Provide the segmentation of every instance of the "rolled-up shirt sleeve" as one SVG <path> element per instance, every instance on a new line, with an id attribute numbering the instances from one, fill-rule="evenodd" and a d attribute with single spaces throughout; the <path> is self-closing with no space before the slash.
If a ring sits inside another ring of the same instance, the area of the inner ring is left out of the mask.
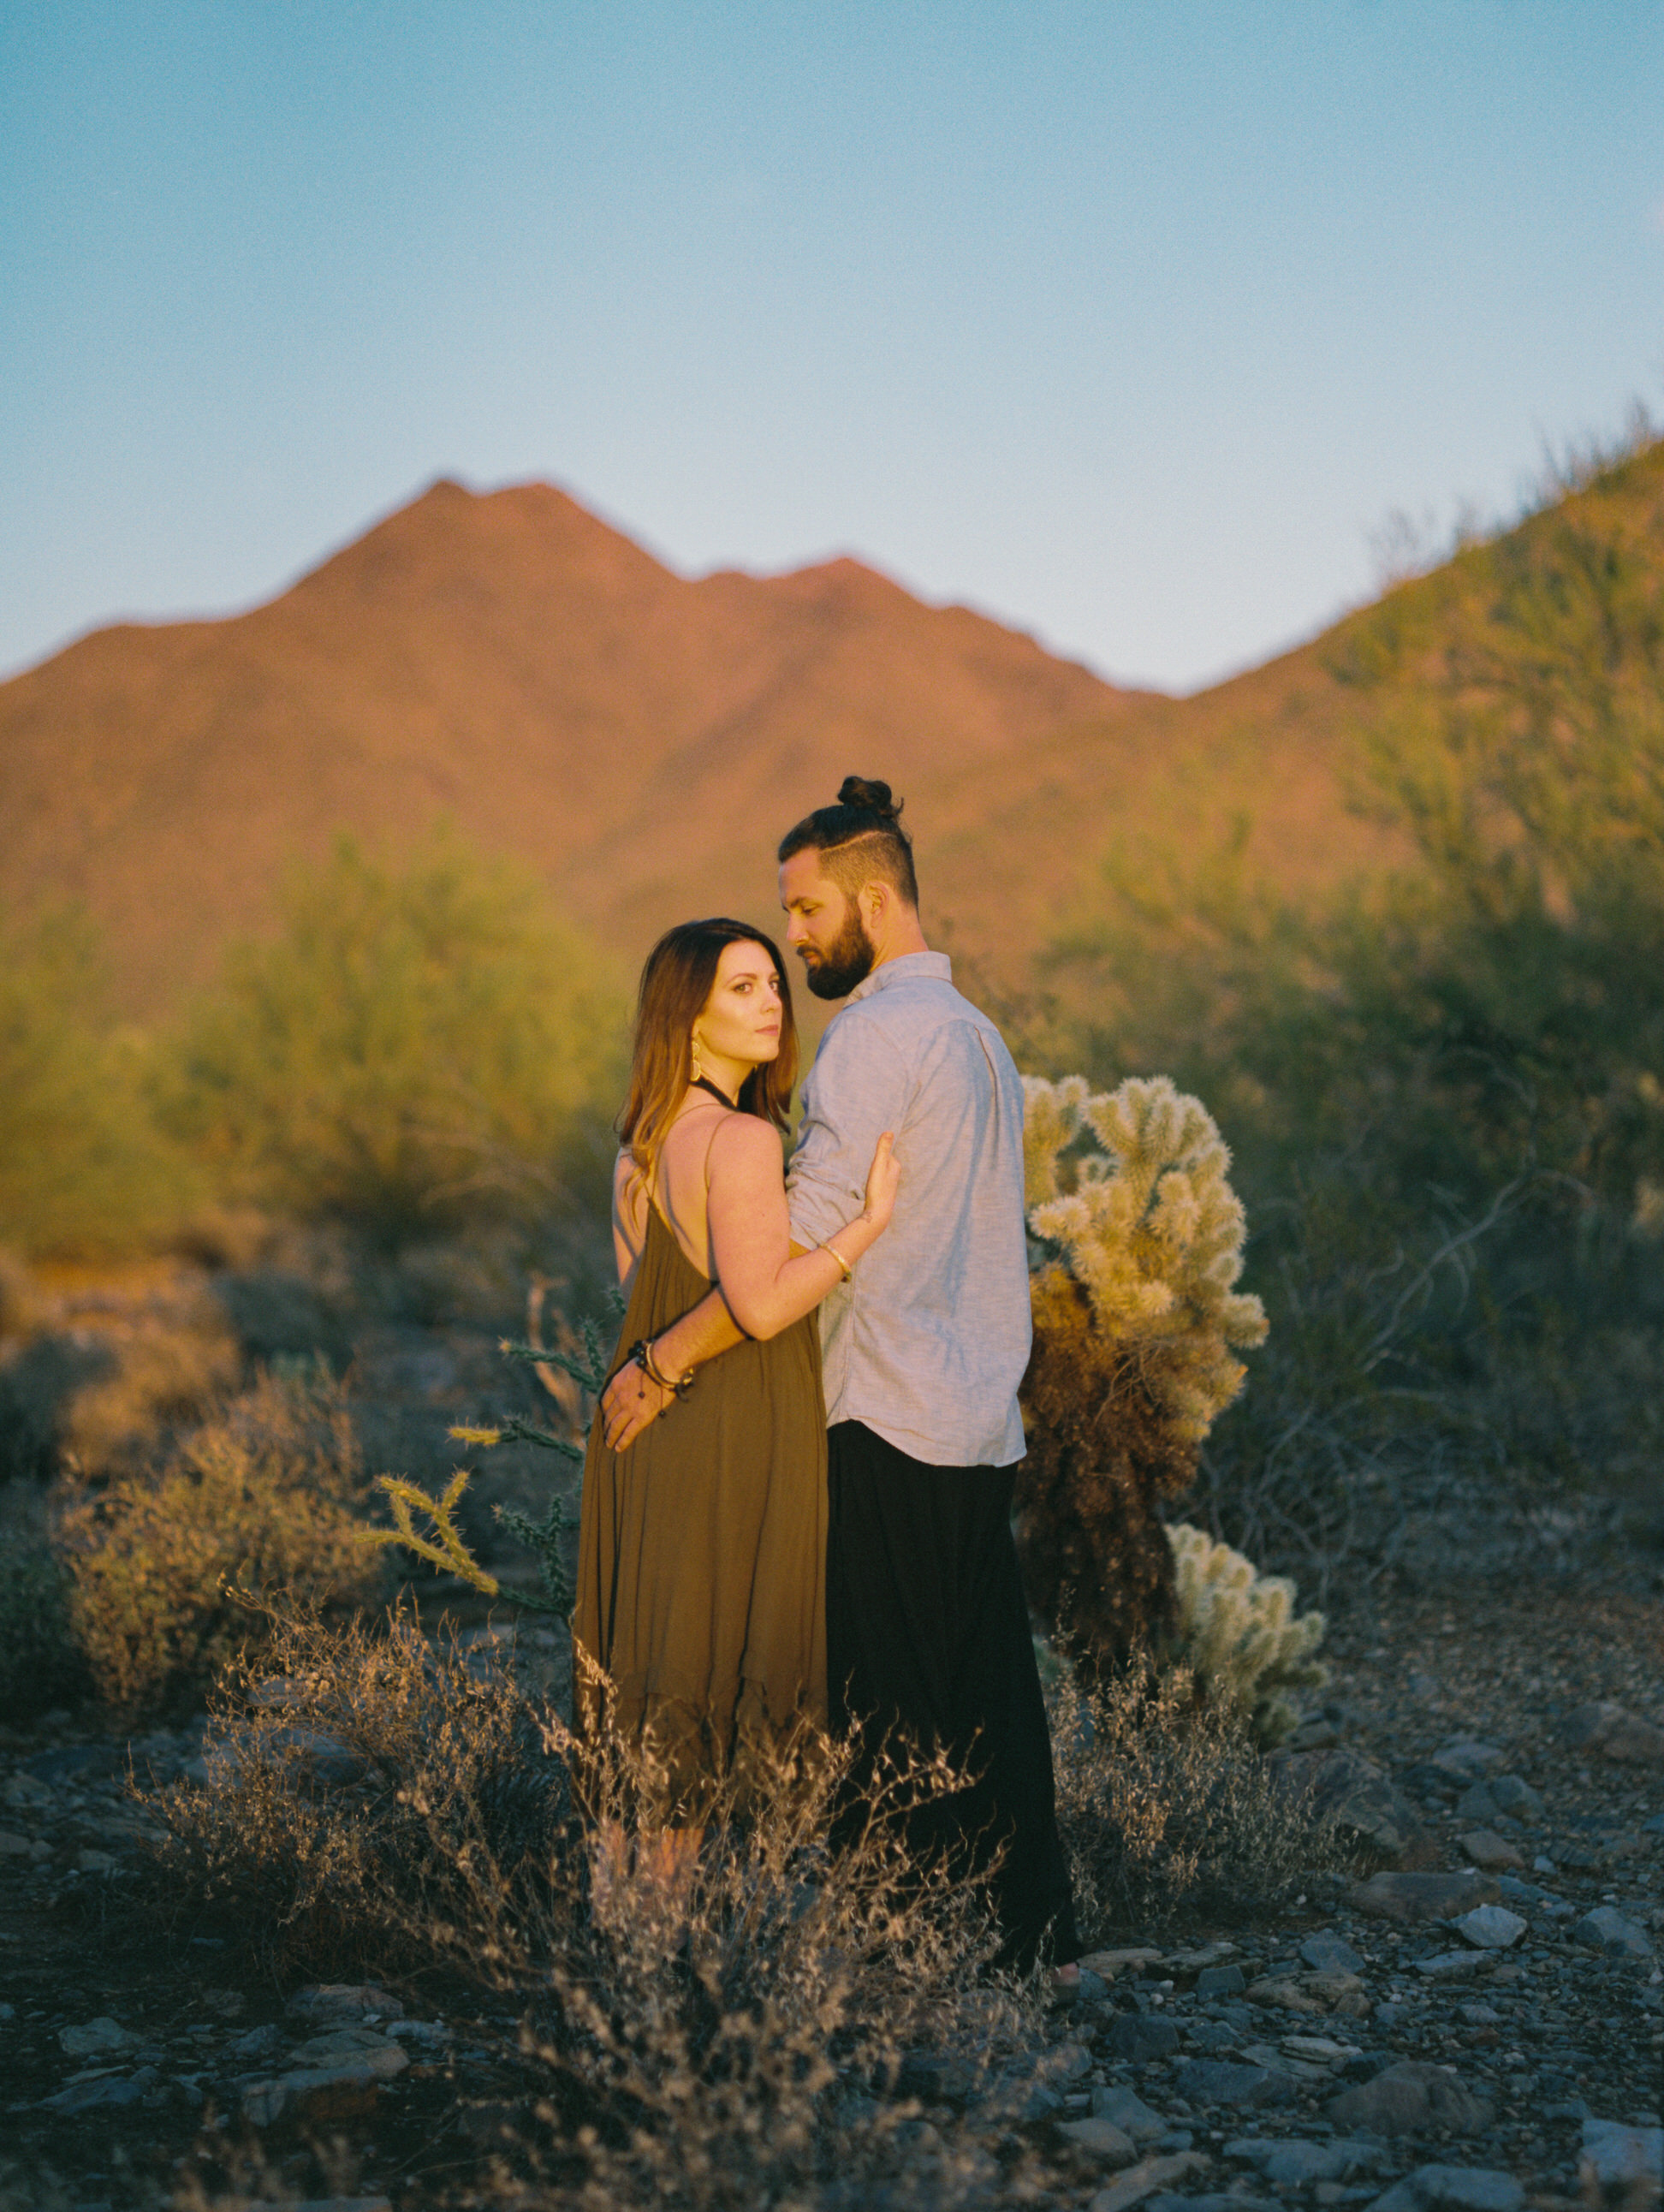
<path id="1" fill-rule="evenodd" d="M 862 1021 L 859 1006 L 851 1006 L 836 1018 L 824 1035 L 805 1090 L 803 1118 L 786 1180 L 792 1241 L 807 1249 L 820 1245 L 860 1212 L 877 1139 L 888 1129 L 900 1139 L 911 1080 L 903 1059 L 874 1022 Z"/>

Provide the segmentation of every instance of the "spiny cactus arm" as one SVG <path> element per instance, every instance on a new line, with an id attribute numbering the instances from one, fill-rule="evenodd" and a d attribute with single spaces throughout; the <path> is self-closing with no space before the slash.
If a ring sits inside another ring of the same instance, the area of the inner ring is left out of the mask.
<path id="1" fill-rule="evenodd" d="M 454 1510 L 471 1478 L 471 1470 L 459 1468 L 441 1497 L 436 1499 L 404 1479 L 386 1474 L 377 1478 L 376 1486 L 388 1498 L 396 1525 L 393 1530 L 361 1530 L 355 1540 L 369 1545 L 399 1544 L 430 1563 L 439 1571 L 453 1572 L 489 1597 L 500 1594 L 498 1583 L 474 1559 L 454 1522 Z M 431 1519 L 438 1543 L 418 1534 L 411 1518 L 413 1508 L 424 1511 Z"/>
<path id="2" fill-rule="evenodd" d="M 575 1463 L 581 1464 L 585 1457 L 585 1446 L 580 1443 L 576 1443 L 523 1419 L 518 1416 L 509 1415 L 502 1422 L 500 1431 L 502 1441 L 525 1443 L 554 1451 Z"/>
<path id="3" fill-rule="evenodd" d="M 567 1514 L 563 1499 L 557 1495 L 552 1499 L 549 1513 L 541 1523 L 511 1506 L 499 1504 L 495 1508 L 495 1518 L 537 1557 L 541 1593 L 521 1593 L 516 1601 L 529 1610 L 550 1613 L 564 1619 L 572 1610 L 575 1592 L 560 1547 L 562 1536 L 575 1525 Z"/>
<path id="4" fill-rule="evenodd" d="M 1078 1133 L 1088 1090 L 1084 1079 L 1077 1075 L 1054 1085 L 1040 1077 L 1023 1077 L 1025 1101 L 1024 1139 L 1025 1204 L 1031 1207 L 1057 1195 L 1056 1163 L 1059 1154 Z"/>
<path id="5" fill-rule="evenodd" d="M 587 1343 L 583 1358 L 527 1342 L 504 1338 L 499 1340 L 498 1350 L 503 1357 L 534 1366 L 549 1365 L 568 1374 L 585 1389 L 597 1395 L 605 1383 L 605 1358 Z"/>

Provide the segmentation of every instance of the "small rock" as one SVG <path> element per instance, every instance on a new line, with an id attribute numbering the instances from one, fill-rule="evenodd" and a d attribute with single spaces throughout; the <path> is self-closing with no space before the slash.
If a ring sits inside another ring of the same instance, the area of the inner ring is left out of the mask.
<path id="1" fill-rule="evenodd" d="M 1472 1949 L 1439 1953 L 1414 1961 L 1414 1971 L 1426 1980 L 1442 1981 L 1466 1978 L 1476 1973 L 1484 1961 L 1481 1954 Z"/>
<path id="2" fill-rule="evenodd" d="M 1478 1828 L 1464 1834 L 1461 1838 L 1462 1848 L 1475 1867 L 1490 1873 L 1522 1869 L 1525 1862 L 1518 1850 L 1494 1831 L 1487 1828 Z"/>
<path id="3" fill-rule="evenodd" d="M 140 2102 L 159 2077 L 155 2068 L 145 2068 L 130 2077 L 106 2074 L 92 2080 L 76 2082 L 42 2101 L 42 2109 L 73 2115 L 97 2108 L 124 2106 Z"/>
<path id="4" fill-rule="evenodd" d="M 1096 2116 L 1081 2119 L 1054 2123 L 1056 2135 L 1066 2143 L 1099 2162 L 1118 2170 L 1133 2165 L 1139 2154 L 1131 2138 L 1110 2121 Z"/>
<path id="5" fill-rule="evenodd" d="M 1267 2106 L 1291 2102 L 1297 2093 L 1293 2075 L 1263 2065 L 1198 2058 L 1185 2061 L 1174 2077 L 1178 2094 L 1189 2101 L 1201 2105 Z"/>
<path id="6" fill-rule="evenodd" d="M 1108 2120 L 1141 2148 L 1158 2139 L 1166 2132 L 1167 2124 L 1131 2089 L 1121 2086 L 1097 2087 L 1091 2091 L 1091 2110 L 1093 2116 Z"/>
<path id="7" fill-rule="evenodd" d="M 0 1857 L 27 1857 L 32 1856 L 33 1847 L 31 1839 L 14 1832 L 0 1830 Z"/>
<path id="8" fill-rule="evenodd" d="M 1369 2212 L 1518 2212 L 1524 2201 L 1524 2189 L 1511 2175 L 1499 2170 L 1427 2165 L 1416 2169 L 1376 2199 Z"/>
<path id="9" fill-rule="evenodd" d="M 380 2078 L 389 2078 L 403 2070 L 410 2063 L 408 2056 L 397 2044 L 369 2029 L 346 2027 L 310 2039 L 298 2046 L 292 2055 L 295 2066 L 303 2069 L 328 2068 L 338 2063 L 363 2062 Z"/>
<path id="10" fill-rule="evenodd" d="M 1664 2186 L 1664 2128 L 1636 2126 L 1588 2118 L 1582 2122 L 1582 2145 L 1578 2179 L 1592 2198 L 1607 2191 L 1624 2194 L 1625 2202 L 1639 2208 L 1657 2202 Z"/>
<path id="11" fill-rule="evenodd" d="M 1327 2105 L 1327 2114 L 1339 2128 L 1388 2135 L 1411 2133 L 1441 2127 L 1456 2134 L 1472 2133 L 1489 2124 L 1491 2110 L 1454 2076 L 1429 2062 L 1406 2060 L 1388 2067 L 1369 2081 L 1344 2091 Z"/>
<path id="12" fill-rule="evenodd" d="M 1281 2050 L 1290 2056 L 1327 2069 L 1338 2069 L 1363 2056 L 1357 2046 L 1339 2042 L 1329 2038 L 1300 2035 L 1282 2038 Z"/>
<path id="13" fill-rule="evenodd" d="M 1527 1931 L 1528 1923 L 1522 1917 L 1500 1905 L 1483 1905 L 1474 1909 L 1453 1921 L 1453 1928 L 1466 1942 L 1477 1948 L 1492 1950 L 1509 1948 Z"/>
<path id="14" fill-rule="evenodd" d="M 367 2106 L 379 2083 L 409 2066 L 408 2056 L 396 2045 L 389 2045 L 385 2054 L 364 2053 L 336 2065 L 295 2069 L 275 2077 L 245 2082 L 242 2091 L 243 2116 L 257 2127 L 269 2126 L 287 2113 L 315 2118 L 337 2118 Z"/>
<path id="15" fill-rule="evenodd" d="M 265 2024 L 248 2031 L 234 2039 L 228 2047 L 228 2055 L 234 2059 L 254 2061 L 268 2057 L 277 2049 L 282 2040 L 281 2033 L 275 2024 Z"/>
<path id="16" fill-rule="evenodd" d="M 1491 1776 L 1484 1785 L 1497 1811 L 1509 1816 L 1529 1822 L 1542 1818 L 1546 1812 L 1545 1802 L 1538 1792 L 1516 1775 Z"/>
<path id="17" fill-rule="evenodd" d="M 1456 1873 L 1379 1873 L 1353 1890 L 1351 1903 L 1364 1914 L 1406 1923 L 1452 1918 L 1477 1905 L 1496 1901 L 1496 1886 L 1477 1868 Z"/>
<path id="18" fill-rule="evenodd" d="M 374 2014 L 388 2019 L 403 2016 L 404 2004 L 387 1990 L 373 1984 L 306 1985 L 289 1998 L 286 2010 L 296 2018 L 320 2024 Z"/>
<path id="19" fill-rule="evenodd" d="M 1361 1972 L 1365 1961 L 1344 1938 L 1333 1931 L 1324 1930 L 1308 1937 L 1300 1945 L 1300 1956 L 1310 1968 L 1319 1972 L 1337 1972 L 1357 1976 Z"/>
<path id="20" fill-rule="evenodd" d="M 1570 1931 L 1574 1940 L 1596 1948 L 1643 1959 L 1653 1956 L 1653 1945 L 1643 1929 L 1613 1907 L 1602 1905 L 1586 1914 L 1574 1924 Z"/>
<path id="21" fill-rule="evenodd" d="M 1497 2026 L 1501 2024 L 1503 2015 L 1493 2007 L 1482 2002 L 1473 2002 L 1461 2005 L 1458 2008 L 1458 2016 L 1467 2025 L 1477 2027 Z"/>
<path id="22" fill-rule="evenodd" d="M 1204 2155 L 1193 2151 L 1146 2158 L 1126 2171 L 1116 2181 L 1091 2197 L 1087 2212 L 1125 2212 L 1158 2191 L 1169 2189 L 1188 2176 L 1205 2168 L 1207 2162 Z"/>
<path id="23" fill-rule="evenodd" d="M 1225 2157 L 1257 2167 L 1272 2187 L 1280 2194 L 1300 2190 L 1324 2181 L 1340 2182 L 1377 2164 L 1380 2155 L 1374 2146 L 1345 2140 L 1321 2142 L 1303 2139 L 1247 2138 L 1225 2145 Z"/>
<path id="24" fill-rule="evenodd" d="M 1157 2014 L 1122 2014 L 1114 2021 L 1104 2041 L 1112 2055 L 1133 2063 L 1148 2063 L 1174 2055 L 1179 2045 L 1179 2030 L 1175 2021 Z"/>
<path id="25" fill-rule="evenodd" d="M 1268 1764 L 1284 1787 L 1304 1797 L 1315 1814 L 1332 1820 L 1339 1835 L 1387 1857 L 1402 1860 L 1429 1844 L 1425 1825 L 1413 1805 L 1375 1763 L 1354 1750 L 1335 1749 L 1273 1753 Z"/>
<path id="26" fill-rule="evenodd" d="M 78 1852 L 76 1863 L 82 1873 L 106 1875 L 115 1871 L 118 1863 L 114 1856 L 105 1851 L 91 1848 L 83 1848 Z"/>
<path id="27" fill-rule="evenodd" d="M 978 2071 L 968 2059 L 956 2053 L 923 2050 L 904 2053 L 900 2068 L 898 2086 L 904 2094 L 935 2100 L 960 2100 L 970 2095 L 978 2084 Z M 399 2024 L 395 2024 L 389 2033 L 399 2033 Z"/>
<path id="28" fill-rule="evenodd" d="M 1664 1812 L 1652 1816 L 1642 1824 L 1642 1832 L 1648 1835 L 1664 1836 Z"/>
<path id="29" fill-rule="evenodd" d="M 1472 1780 L 1502 1765 L 1505 1754 L 1499 1747 L 1475 1738 L 1457 1738 L 1434 1753 L 1431 1764 L 1457 1778 Z"/>
<path id="30" fill-rule="evenodd" d="M 1619 1762 L 1664 1765 L 1664 1729 L 1631 1714 L 1622 1706 L 1606 1701 L 1582 1705 L 1569 1716 L 1562 1729 L 1563 1740 L 1572 1752 L 1600 1751 L 1605 1757 Z"/>
<path id="31" fill-rule="evenodd" d="M 1284 1973 L 1260 1977 L 1249 1987 L 1246 1994 L 1250 2003 L 1266 2007 L 1277 2007 L 1298 2012 L 1318 2013 L 1324 2009 L 1321 2001 L 1300 1985 L 1303 1978 Z"/>
<path id="32" fill-rule="evenodd" d="M 1019 2123 L 1030 2123 L 1055 2117 L 1064 2110 L 1064 2087 L 1069 2081 L 1079 2080 L 1091 2069 L 1091 2055 L 1081 2045 L 1070 2043 L 1042 2051 L 1007 2069 L 993 2085 L 991 2094 L 997 2108 Z"/>
<path id="33" fill-rule="evenodd" d="M 141 2039 L 124 2028 L 112 2018 L 101 2016 L 86 2023 L 61 2029 L 58 2039 L 63 2050 L 70 2057 L 80 2057 L 124 2052 L 138 2047 Z"/>
<path id="34" fill-rule="evenodd" d="M 1196 1996 L 1203 2000 L 1242 1993 L 1246 1986 L 1242 1969 L 1236 1963 L 1204 1968 L 1199 1974 L 1195 1986 Z"/>
<path id="35" fill-rule="evenodd" d="M 1101 1950 L 1085 1955 L 1079 1962 L 1083 1969 L 1089 1969 L 1107 1981 L 1112 1981 L 1123 1972 L 1139 1971 L 1147 1966 L 1159 1963 L 1164 1955 L 1160 1950 L 1147 1947 Z"/>

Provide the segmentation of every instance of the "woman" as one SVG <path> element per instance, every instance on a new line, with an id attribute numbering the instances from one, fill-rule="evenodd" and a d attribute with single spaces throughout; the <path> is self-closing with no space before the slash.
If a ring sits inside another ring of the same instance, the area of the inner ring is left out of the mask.
<path id="1" fill-rule="evenodd" d="M 715 1778 L 749 1764 L 825 1717 L 826 1435 L 814 1309 L 888 1226 L 897 1183 L 888 1132 L 877 1145 L 862 1211 L 812 1253 L 791 1253 L 780 1143 L 796 1073 L 797 1046 L 788 987 L 776 946 L 744 924 L 719 919 L 679 925 L 659 941 L 644 968 L 612 1205 L 616 1255 L 629 1299 L 612 1372 L 635 1358 L 653 1381 L 677 1389 L 677 1398 L 622 1457 L 608 1449 L 599 1419 L 592 1423 L 584 1476 L 574 1645 L 579 1723 L 592 1736 L 607 1677 L 620 1733 L 648 1742 L 665 1769 L 669 1866 L 696 1846 L 701 1813 Z M 690 1378 L 664 1376 L 652 1343 L 716 1282 L 749 1340 Z"/>

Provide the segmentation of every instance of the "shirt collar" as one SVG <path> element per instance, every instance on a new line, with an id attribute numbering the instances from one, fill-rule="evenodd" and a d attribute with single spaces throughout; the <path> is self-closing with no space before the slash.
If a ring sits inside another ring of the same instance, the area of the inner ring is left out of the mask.
<path id="1" fill-rule="evenodd" d="M 902 956 L 879 965 L 849 994 L 849 1004 L 898 983 L 912 980 L 932 979 L 951 982 L 951 960 L 947 954 L 928 951 L 915 954 Z"/>

